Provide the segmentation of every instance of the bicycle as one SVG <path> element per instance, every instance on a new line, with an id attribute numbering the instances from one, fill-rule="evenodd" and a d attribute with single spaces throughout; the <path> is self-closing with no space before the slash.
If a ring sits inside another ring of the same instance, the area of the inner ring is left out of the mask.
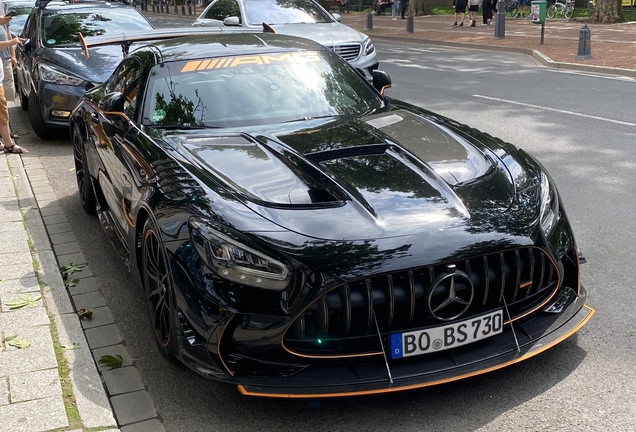
<path id="1" fill-rule="evenodd" d="M 573 15 L 575 4 L 574 0 L 555 0 L 557 1 L 548 8 L 546 13 L 548 18 L 555 18 L 555 16 L 560 15 L 569 20 Z"/>
<path id="2" fill-rule="evenodd" d="M 516 17 L 516 16 L 518 12 L 518 0 L 509 0 L 505 9 L 507 16 L 512 17 Z"/>

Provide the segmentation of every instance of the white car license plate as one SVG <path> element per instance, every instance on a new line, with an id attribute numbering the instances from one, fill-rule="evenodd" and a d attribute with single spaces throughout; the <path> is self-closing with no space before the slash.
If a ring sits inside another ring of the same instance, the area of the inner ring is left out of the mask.
<path id="1" fill-rule="evenodd" d="M 434 327 L 401 333 L 394 333 L 390 335 L 391 358 L 396 359 L 450 349 L 490 337 L 503 332 L 503 309 L 462 321 L 442 326 Z"/>

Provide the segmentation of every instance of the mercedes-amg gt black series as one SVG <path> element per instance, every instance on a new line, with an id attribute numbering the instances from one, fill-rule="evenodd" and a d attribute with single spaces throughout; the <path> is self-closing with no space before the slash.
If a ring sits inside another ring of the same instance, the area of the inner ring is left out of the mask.
<path id="1" fill-rule="evenodd" d="M 102 226 L 146 294 L 155 337 L 163 356 L 175 357 L 204 376 L 236 384 L 243 394 L 276 397 L 330 397 L 381 393 L 422 387 L 472 376 L 519 362 L 554 346 L 581 328 L 593 315 L 579 277 L 579 254 L 566 212 L 551 177 L 537 161 L 521 149 L 449 119 L 383 95 L 392 82 L 385 72 L 374 70 L 372 85 L 336 54 L 312 41 L 267 32 L 164 38 L 158 33 L 120 41 L 124 47 L 133 40 L 158 39 L 129 53 L 106 82 L 86 93 L 70 117 L 80 198 L 85 211 L 98 214 Z"/>

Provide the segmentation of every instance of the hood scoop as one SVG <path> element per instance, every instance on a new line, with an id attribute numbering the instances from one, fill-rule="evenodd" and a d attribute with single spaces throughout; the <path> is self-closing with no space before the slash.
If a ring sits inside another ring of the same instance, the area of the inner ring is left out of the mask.
<path id="1" fill-rule="evenodd" d="M 435 123 L 421 116 L 402 110 L 398 110 L 367 117 L 365 122 L 383 133 L 420 160 L 428 165 L 449 185 L 454 186 L 476 179 L 486 174 L 492 166 L 491 161 L 479 150 L 463 138 L 442 125 Z"/>
<path id="2" fill-rule="evenodd" d="M 235 136 L 214 136 L 180 137 L 181 145 L 185 148 L 202 164 L 208 169 L 213 171 L 232 188 L 253 201 L 268 205 L 281 206 L 302 206 L 341 202 L 331 193 L 322 187 L 304 171 L 249 136 L 237 135 Z"/>

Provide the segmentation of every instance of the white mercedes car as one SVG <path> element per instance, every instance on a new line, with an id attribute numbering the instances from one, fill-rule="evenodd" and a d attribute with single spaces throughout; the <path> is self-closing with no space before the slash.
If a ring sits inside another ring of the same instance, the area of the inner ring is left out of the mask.
<path id="1" fill-rule="evenodd" d="M 204 26 L 262 28 L 264 23 L 272 27 L 276 33 L 307 38 L 313 40 L 334 51 L 342 57 L 361 73 L 367 80 L 372 81 L 372 71 L 378 67 L 374 45 L 372 41 L 368 36 L 340 23 L 341 17 L 338 13 L 331 14 L 313 0 L 288 0 L 284 2 L 273 0 L 213 0 L 191 26 L 196 27 Z"/>

